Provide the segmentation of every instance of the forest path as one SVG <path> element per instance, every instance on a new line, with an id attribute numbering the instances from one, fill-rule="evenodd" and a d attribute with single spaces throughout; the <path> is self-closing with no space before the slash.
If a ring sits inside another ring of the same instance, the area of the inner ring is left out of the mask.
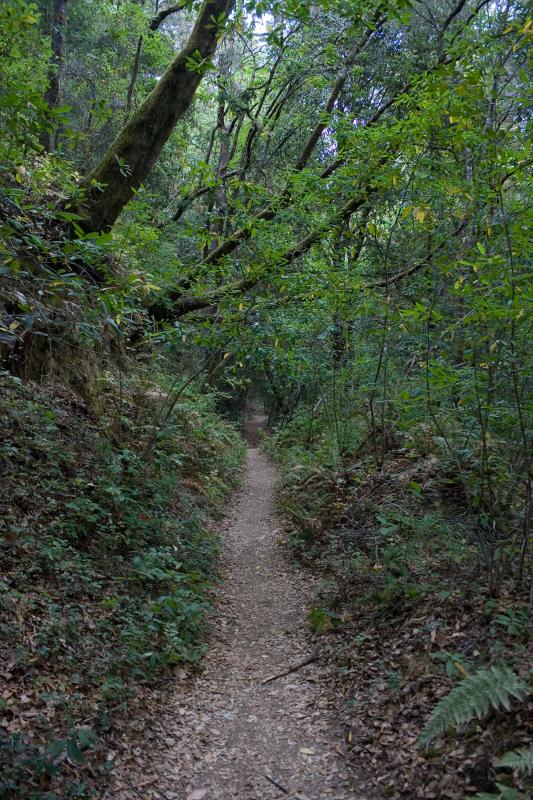
<path id="1" fill-rule="evenodd" d="M 248 448 L 245 480 L 223 534 L 223 567 L 224 583 L 219 592 L 213 634 L 203 673 L 195 678 L 186 678 L 171 689 L 163 716 L 144 736 L 143 743 L 128 749 L 127 755 L 116 759 L 108 799 L 221 800 L 268 800 L 281 797 L 308 800 L 353 800 L 361 795 L 352 784 L 348 768 L 336 748 L 343 744 L 334 713 L 321 686 L 317 665 L 311 664 L 265 685 L 262 681 L 304 659 L 312 651 L 306 636 L 306 606 L 310 581 L 291 566 L 278 540 L 279 532 L 273 510 L 277 471 L 256 445 Z M 258 431 L 264 424 L 264 417 L 253 415 L 245 425 L 249 444 L 257 445 Z"/>

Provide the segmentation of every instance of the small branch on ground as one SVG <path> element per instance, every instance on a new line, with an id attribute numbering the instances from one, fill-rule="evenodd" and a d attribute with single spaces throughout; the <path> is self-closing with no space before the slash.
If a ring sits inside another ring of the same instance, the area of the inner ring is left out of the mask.
<path id="1" fill-rule="evenodd" d="M 286 794 L 289 794 L 289 790 L 284 787 L 271 777 L 265 773 L 264 777 L 277 788 L 282 792 Z"/>
<path id="2" fill-rule="evenodd" d="M 318 659 L 319 653 L 318 649 L 315 649 L 311 654 L 304 659 L 285 670 L 281 672 L 271 676 L 267 678 L 262 681 L 262 685 L 268 684 L 273 681 L 297 671 L 307 665 L 314 662 Z"/>
<path id="3" fill-rule="evenodd" d="M 120 775 L 120 780 L 128 786 L 141 800 L 145 800 L 145 796 L 141 794 L 137 788 L 128 780 L 124 776 Z M 167 795 L 163 793 L 159 790 L 152 786 L 151 785 L 151 790 L 156 792 L 157 795 L 165 800 L 170 800 Z"/>
<path id="4" fill-rule="evenodd" d="M 135 793 L 137 797 L 141 798 L 141 800 L 145 800 L 144 796 L 140 793 L 134 785 L 133 785 L 126 779 L 122 776 L 120 776 L 120 780 L 124 783 Z"/>

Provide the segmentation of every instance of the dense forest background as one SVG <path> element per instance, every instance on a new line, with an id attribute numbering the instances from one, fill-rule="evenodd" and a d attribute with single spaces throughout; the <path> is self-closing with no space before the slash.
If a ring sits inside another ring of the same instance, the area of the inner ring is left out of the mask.
<path id="1" fill-rule="evenodd" d="M 531 524 L 531 51 L 532 21 L 522 0 L 279 0 L 159 2 L 155 0 L 4 0 L 0 8 L 0 219 L 2 227 L 0 285 L 3 547 L 1 590 L 5 727 L 0 751 L 7 768 L 6 797 L 87 797 L 99 781 L 99 743 L 135 693 L 177 663 L 201 661 L 217 545 L 211 527 L 238 475 L 243 446 L 236 428 L 246 402 L 264 403 L 272 431 L 264 446 L 283 466 L 280 502 L 294 556 L 323 575 L 323 590 L 308 618 L 337 670 L 342 691 L 361 730 L 371 724 L 377 670 L 405 737 L 415 735 L 401 765 L 377 759 L 393 776 L 392 797 L 525 797 L 527 775 L 533 771 L 527 726 L 528 634 L 533 591 Z M 417 618 L 420 626 L 404 641 L 398 624 Z M 435 777 L 450 775 L 448 788 L 428 789 Z M 413 744 L 421 731 L 426 756 Z"/>

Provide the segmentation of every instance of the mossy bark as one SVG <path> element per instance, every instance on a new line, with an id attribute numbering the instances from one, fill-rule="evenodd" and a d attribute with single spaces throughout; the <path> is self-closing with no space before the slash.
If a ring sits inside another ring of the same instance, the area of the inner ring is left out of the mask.
<path id="1" fill-rule="evenodd" d="M 155 88 L 129 120 L 97 166 L 84 180 L 85 198 L 79 210 L 84 219 L 83 226 L 87 231 L 105 231 L 111 228 L 124 207 L 129 201 L 152 169 L 177 122 L 189 107 L 205 71 L 206 61 L 213 55 L 222 32 L 224 22 L 232 8 L 234 0 L 207 0 L 202 8 L 186 45 L 167 69 Z"/>

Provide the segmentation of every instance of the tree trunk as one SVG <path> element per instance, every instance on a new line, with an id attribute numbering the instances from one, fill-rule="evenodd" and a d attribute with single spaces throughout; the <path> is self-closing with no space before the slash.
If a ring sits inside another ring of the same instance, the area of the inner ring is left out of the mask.
<path id="1" fill-rule="evenodd" d="M 60 106 L 61 97 L 61 87 L 62 69 L 65 52 L 65 33 L 67 22 L 67 0 L 53 0 L 51 31 L 51 41 L 52 57 L 50 63 L 48 78 L 48 87 L 45 93 L 45 100 L 51 110 Z M 44 131 L 41 137 L 41 143 L 49 153 L 55 149 L 57 142 L 57 129 L 55 128 L 51 131 Z"/>
<path id="2" fill-rule="evenodd" d="M 132 107 L 135 86 L 138 74 L 142 51 L 143 41 L 143 35 L 140 35 L 138 39 L 131 77 L 127 92 L 126 107 L 126 111 L 129 115 Z"/>
<path id="3" fill-rule="evenodd" d="M 86 193 L 85 198 L 78 210 L 84 221 L 81 225 L 88 231 L 110 230 L 122 210 L 151 171 L 177 122 L 189 107 L 204 73 L 206 64 L 215 51 L 225 19 L 231 10 L 234 0 L 207 0 L 202 8 L 186 45 L 166 71 L 155 88 L 129 120 L 96 168 L 87 176 L 82 185 Z"/>

